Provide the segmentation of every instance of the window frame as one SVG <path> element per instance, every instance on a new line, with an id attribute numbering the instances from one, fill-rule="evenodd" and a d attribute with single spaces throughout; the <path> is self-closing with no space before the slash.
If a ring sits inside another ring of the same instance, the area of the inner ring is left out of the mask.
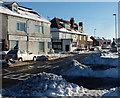
<path id="1" fill-rule="evenodd" d="M 44 34 L 44 27 L 42 25 L 36 25 L 34 26 L 34 31 L 35 33 Z M 35 27 L 39 27 L 39 30 L 37 31 L 38 28 Z M 41 30 L 41 29 L 43 29 Z M 42 32 L 41 31 L 42 31 Z"/>
<path id="2" fill-rule="evenodd" d="M 39 42 L 39 52 L 44 53 L 45 51 L 45 42 Z M 40 44 L 43 44 L 42 48 L 44 49 L 42 49 L 40 48 Z M 44 51 L 41 51 L 42 50 Z"/>
<path id="3" fill-rule="evenodd" d="M 26 32 L 27 31 L 27 27 L 25 22 L 17 22 L 16 25 L 16 29 L 17 31 Z M 23 27 L 22 28 L 22 26 L 23 26 Z"/>

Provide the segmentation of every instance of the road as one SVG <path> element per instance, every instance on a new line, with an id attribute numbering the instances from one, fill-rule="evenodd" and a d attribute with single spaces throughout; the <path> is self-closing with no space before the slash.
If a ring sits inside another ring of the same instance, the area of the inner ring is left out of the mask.
<path id="1" fill-rule="evenodd" d="M 40 61 L 36 61 L 22 62 L 24 63 L 20 62 L 18 64 L 19 66 L 11 67 L 7 67 L 2 69 L 2 88 L 7 88 L 12 86 L 23 80 L 27 79 L 30 76 L 34 74 L 37 74 L 43 72 L 51 72 L 52 70 L 61 66 L 64 66 L 65 63 L 73 59 L 80 60 L 86 57 L 89 54 L 74 54 L 74 55 L 62 58 L 54 59 L 56 60 Z M 21 64 L 23 66 L 20 66 Z"/>

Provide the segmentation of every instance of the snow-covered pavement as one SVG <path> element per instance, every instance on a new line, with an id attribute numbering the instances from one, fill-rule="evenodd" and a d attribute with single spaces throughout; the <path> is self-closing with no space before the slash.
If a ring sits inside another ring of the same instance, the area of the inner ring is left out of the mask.
<path id="1" fill-rule="evenodd" d="M 120 59 L 118 54 L 116 53 L 93 53 L 95 54 L 91 54 L 80 62 L 84 64 L 95 65 L 101 65 L 114 66 L 119 66 Z"/>
<path id="2" fill-rule="evenodd" d="M 48 73 L 39 73 L 41 74 L 31 76 L 31 77 L 26 80 L 23 81 L 18 84 L 17 85 L 7 89 L 3 89 L 2 92 L 3 96 L 101 96 L 106 93 L 109 91 L 107 90 L 89 90 L 85 88 L 84 89 L 81 85 L 80 88 L 78 85 L 71 83 L 68 82 L 61 77 L 63 76 L 58 76 L 54 74 Z"/>
<path id="3" fill-rule="evenodd" d="M 119 91 L 120 91 L 120 88 L 115 88 L 108 90 L 90 90 L 81 86 L 79 86 L 75 84 L 67 82 L 66 80 L 61 77 L 64 76 L 68 76 L 77 77 L 75 76 L 82 77 L 80 76 L 86 77 L 105 78 L 111 78 L 118 79 L 119 65 L 118 66 L 119 62 L 118 61 L 120 60 L 118 56 L 118 54 L 109 54 L 105 53 L 101 55 L 98 53 L 96 54 L 92 54 L 90 55 L 86 58 L 82 60 L 82 64 L 76 60 L 73 59 L 72 61 L 64 62 L 63 66 L 57 68 L 51 71 L 56 74 L 48 73 L 41 73 L 34 75 L 33 75 L 28 78 L 24 80 L 18 84 L 10 88 L 4 89 L 2 91 L 3 96 L 98 96 L 117 96 Z M 89 66 L 83 65 L 87 63 L 88 64 L 95 64 L 95 66 L 99 65 L 110 66 L 114 66 L 114 68 L 110 68 L 102 70 L 94 70 Z M 59 74 L 63 76 L 54 75 L 57 74 Z M 81 82 L 83 81 L 78 81 Z"/>

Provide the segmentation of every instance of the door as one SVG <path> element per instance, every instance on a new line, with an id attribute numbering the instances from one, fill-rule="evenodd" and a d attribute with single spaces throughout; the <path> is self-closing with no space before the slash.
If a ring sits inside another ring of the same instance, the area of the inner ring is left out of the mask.
<path id="1" fill-rule="evenodd" d="M 68 45 L 66 45 L 65 50 L 65 51 L 69 51 L 70 50 L 70 46 Z"/>

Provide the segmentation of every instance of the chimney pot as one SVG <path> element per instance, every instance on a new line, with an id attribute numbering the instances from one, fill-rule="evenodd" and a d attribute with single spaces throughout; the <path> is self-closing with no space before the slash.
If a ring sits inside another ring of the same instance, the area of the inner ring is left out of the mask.
<path id="1" fill-rule="evenodd" d="M 71 29 L 75 28 L 74 27 L 74 18 L 72 18 L 70 19 Z"/>

